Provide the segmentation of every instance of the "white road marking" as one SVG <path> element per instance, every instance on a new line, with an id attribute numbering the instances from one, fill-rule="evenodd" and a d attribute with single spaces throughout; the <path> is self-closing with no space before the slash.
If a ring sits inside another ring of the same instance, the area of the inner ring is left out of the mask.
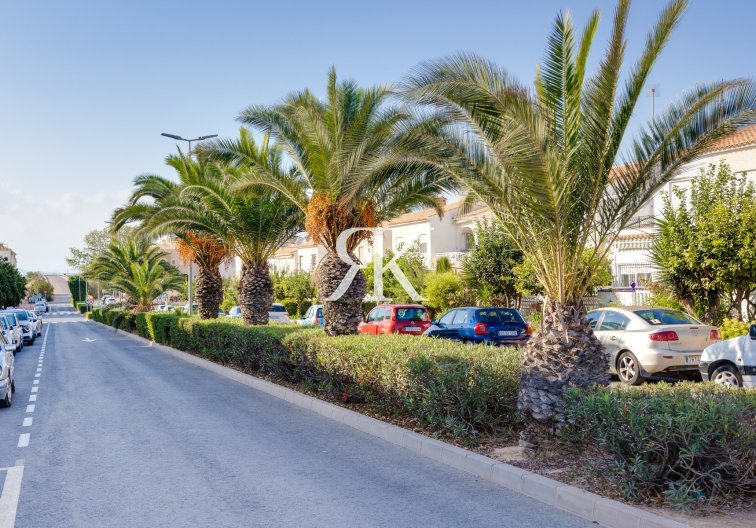
<path id="1" fill-rule="evenodd" d="M 31 388 L 31 392 L 34 393 L 38 392 L 38 386 L 34 386 Z"/>
<path id="2" fill-rule="evenodd" d="M 23 463 L 17 462 L 17 466 L 7 468 L 5 480 L 0 498 L 0 528 L 13 528 L 15 521 L 21 486 L 24 468 Z"/>
<path id="3" fill-rule="evenodd" d="M 39 378 L 41 375 L 42 374 L 39 373 L 35 374 L 35 378 Z"/>
<path id="4" fill-rule="evenodd" d="M 27 413 L 31 413 L 34 412 L 35 408 L 35 405 L 33 404 L 29 404 L 31 405 L 27 405 L 26 411 Z"/>
<path id="5" fill-rule="evenodd" d="M 29 444 L 30 437 L 30 433 L 24 433 L 19 435 L 18 446 L 19 448 L 23 447 L 27 447 Z"/>
<path id="6" fill-rule="evenodd" d="M 37 394 L 32 394 L 31 396 L 30 394 L 29 401 L 31 402 L 35 402 L 37 399 Z"/>
<path id="7" fill-rule="evenodd" d="M 37 385 L 39 384 L 39 380 L 37 379 L 36 378 L 33 382 L 33 385 Z"/>
<path id="8" fill-rule="evenodd" d="M 36 372 L 39 373 L 43 370 L 41 368 L 37 368 Z"/>
<path id="9" fill-rule="evenodd" d="M 33 417 L 25 417 L 23 421 L 22 426 L 27 427 L 32 426 L 33 422 Z"/>

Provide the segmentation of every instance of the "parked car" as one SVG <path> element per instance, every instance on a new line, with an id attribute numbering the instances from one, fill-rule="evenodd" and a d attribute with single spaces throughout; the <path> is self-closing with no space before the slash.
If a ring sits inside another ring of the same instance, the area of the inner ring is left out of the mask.
<path id="1" fill-rule="evenodd" d="M 233 306 L 229 311 L 227 315 L 227 317 L 232 318 L 240 318 L 242 317 L 241 308 L 238 306 Z"/>
<path id="2" fill-rule="evenodd" d="M 284 305 L 279 303 L 273 303 L 269 311 L 269 322 L 289 323 L 290 321 L 289 315 Z"/>
<path id="3" fill-rule="evenodd" d="M 193 303 L 192 306 L 192 314 L 195 315 L 198 313 L 199 307 L 197 303 Z M 181 306 L 181 310 L 184 314 L 189 312 L 189 303 L 186 303 L 182 308 Z"/>
<path id="4" fill-rule="evenodd" d="M 174 311 L 174 307 L 172 305 L 166 304 L 161 304 L 160 306 L 159 304 L 155 311 L 164 312 L 170 312 Z"/>
<path id="5" fill-rule="evenodd" d="M 35 313 L 40 314 L 49 312 L 49 306 L 47 302 L 45 301 L 37 301 L 34 308 Z"/>
<path id="6" fill-rule="evenodd" d="M 4 315 L 11 329 L 11 333 L 13 334 L 13 341 L 16 345 L 16 352 L 21 351 L 24 347 L 23 332 L 22 327 L 18 319 L 14 313 L 9 311 L 0 312 L 0 315 Z"/>
<path id="7" fill-rule="evenodd" d="M 4 336 L 0 333 L 0 407 L 11 407 L 13 395 L 15 391 L 15 381 L 14 356 L 15 346 L 7 342 Z"/>
<path id="8" fill-rule="evenodd" d="M 522 346 L 530 339 L 531 329 L 516 309 L 510 308 L 488 307 L 484 308 L 476 307 L 462 307 L 453 309 L 446 313 L 437 321 L 433 321 L 430 327 L 424 332 L 425 336 L 440 338 L 451 339 L 470 344 L 485 344 L 501 346 Z"/>
<path id="9" fill-rule="evenodd" d="M 22 309 L 7 310 L 15 314 L 22 328 L 22 338 L 25 344 L 33 345 L 36 341 L 37 333 L 34 325 L 27 311 Z"/>
<path id="10" fill-rule="evenodd" d="M 705 348 L 701 356 L 699 368 L 703 380 L 735 387 L 756 387 L 756 324 L 752 324 L 747 335 L 733 338 L 713 344 Z"/>
<path id="11" fill-rule="evenodd" d="M 369 312 L 364 321 L 359 324 L 357 333 L 366 334 L 391 334 L 396 333 L 416 335 L 422 335 L 431 325 L 427 309 L 420 305 L 397 305 L 384 304 L 376 306 Z"/>
<path id="12" fill-rule="evenodd" d="M 7 343 L 13 345 L 14 349 L 14 353 L 19 350 L 20 343 L 22 342 L 21 337 L 20 339 L 21 332 L 13 327 L 5 315 L 0 312 L 0 328 L 1 332 Z"/>
<path id="13" fill-rule="evenodd" d="M 602 308 L 588 312 L 587 318 L 609 357 L 610 372 L 617 375 L 623 384 L 640 385 L 647 377 L 697 373 L 703 350 L 712 343 L 722 340 L 717 327 L 705 325 L 685 313 L 668 308 L 639 306 Z"/>
<path id="14" fill-rule="evenodd" d="M 42 337 L 42 319 L 35 311 L 27 310 L 29 317 L 32 322 L 36 337 Z"/>
<path id="15" fill-rule="evenodd" d="M 113 305 L 117 304 L 117 300 L 112 296 L 108 295 L 104 295 L 101 299 L 101 304 L 104 305 Z"/>
<path id="16" fill-rule="evenodd" d="M 309 326 L 319 326 L 323 327 L 325 323 L 324 324 L 323 308 L 321 304 L 315 304 L 310 307 L 302 318 L 296 321 L 298 325 Z"/>

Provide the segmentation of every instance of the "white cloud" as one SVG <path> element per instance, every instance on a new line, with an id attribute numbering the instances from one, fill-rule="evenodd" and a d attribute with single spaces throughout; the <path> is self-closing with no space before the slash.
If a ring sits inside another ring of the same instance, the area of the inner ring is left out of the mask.
<path id="1" fill-rule="evenodd" d="M 46 271 L 66 271 L 65 258 L 68 254 L 69 247 L 82 247 L 84 235 L 91 230 L 104 228 L 115 207 L 125 204 L 130 191 L 110 192 L 95 191 L 87 194 L 86 190 L 64 192 L 49 196 L 44 187 L 24 186 L 27 188 L 0 189 L 0 241 L 9 245 L 17 254 L 19 268 L 25 271 L 35 270 Z"/>

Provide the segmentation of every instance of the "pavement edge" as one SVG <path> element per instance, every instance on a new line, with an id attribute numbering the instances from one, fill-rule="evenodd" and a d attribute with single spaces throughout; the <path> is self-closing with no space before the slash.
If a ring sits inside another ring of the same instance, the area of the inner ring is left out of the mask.
<path id="1" fill-rule="evenodd" d="M 105 324 L 89 320 L 113 332 L 128 336 L 157 350 L 195 365 L 358 430 L 377 437 L 426 457 L 522 494 L 582 518 L 609 528 L 690 528 L 690 526 L 586 491 L 490 458 L 382 421 L 236 370 L 122 330 L 115 329 Z"/>

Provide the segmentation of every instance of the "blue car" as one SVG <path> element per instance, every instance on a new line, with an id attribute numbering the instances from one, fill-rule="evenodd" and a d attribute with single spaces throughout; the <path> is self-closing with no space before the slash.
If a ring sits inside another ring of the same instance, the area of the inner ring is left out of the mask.
<path id="1" fill-rule="evenodd" d="M 438 321 L 434 321 L 430 327 L 424 332 L 426 336 L 456 340 L 464 343 L 509 346 L 523 346 L 530 338 L 531 330 L 518 311 L 512 308 L 480 307 L 462 307 L 453 309 L 443 315 Z"/>

